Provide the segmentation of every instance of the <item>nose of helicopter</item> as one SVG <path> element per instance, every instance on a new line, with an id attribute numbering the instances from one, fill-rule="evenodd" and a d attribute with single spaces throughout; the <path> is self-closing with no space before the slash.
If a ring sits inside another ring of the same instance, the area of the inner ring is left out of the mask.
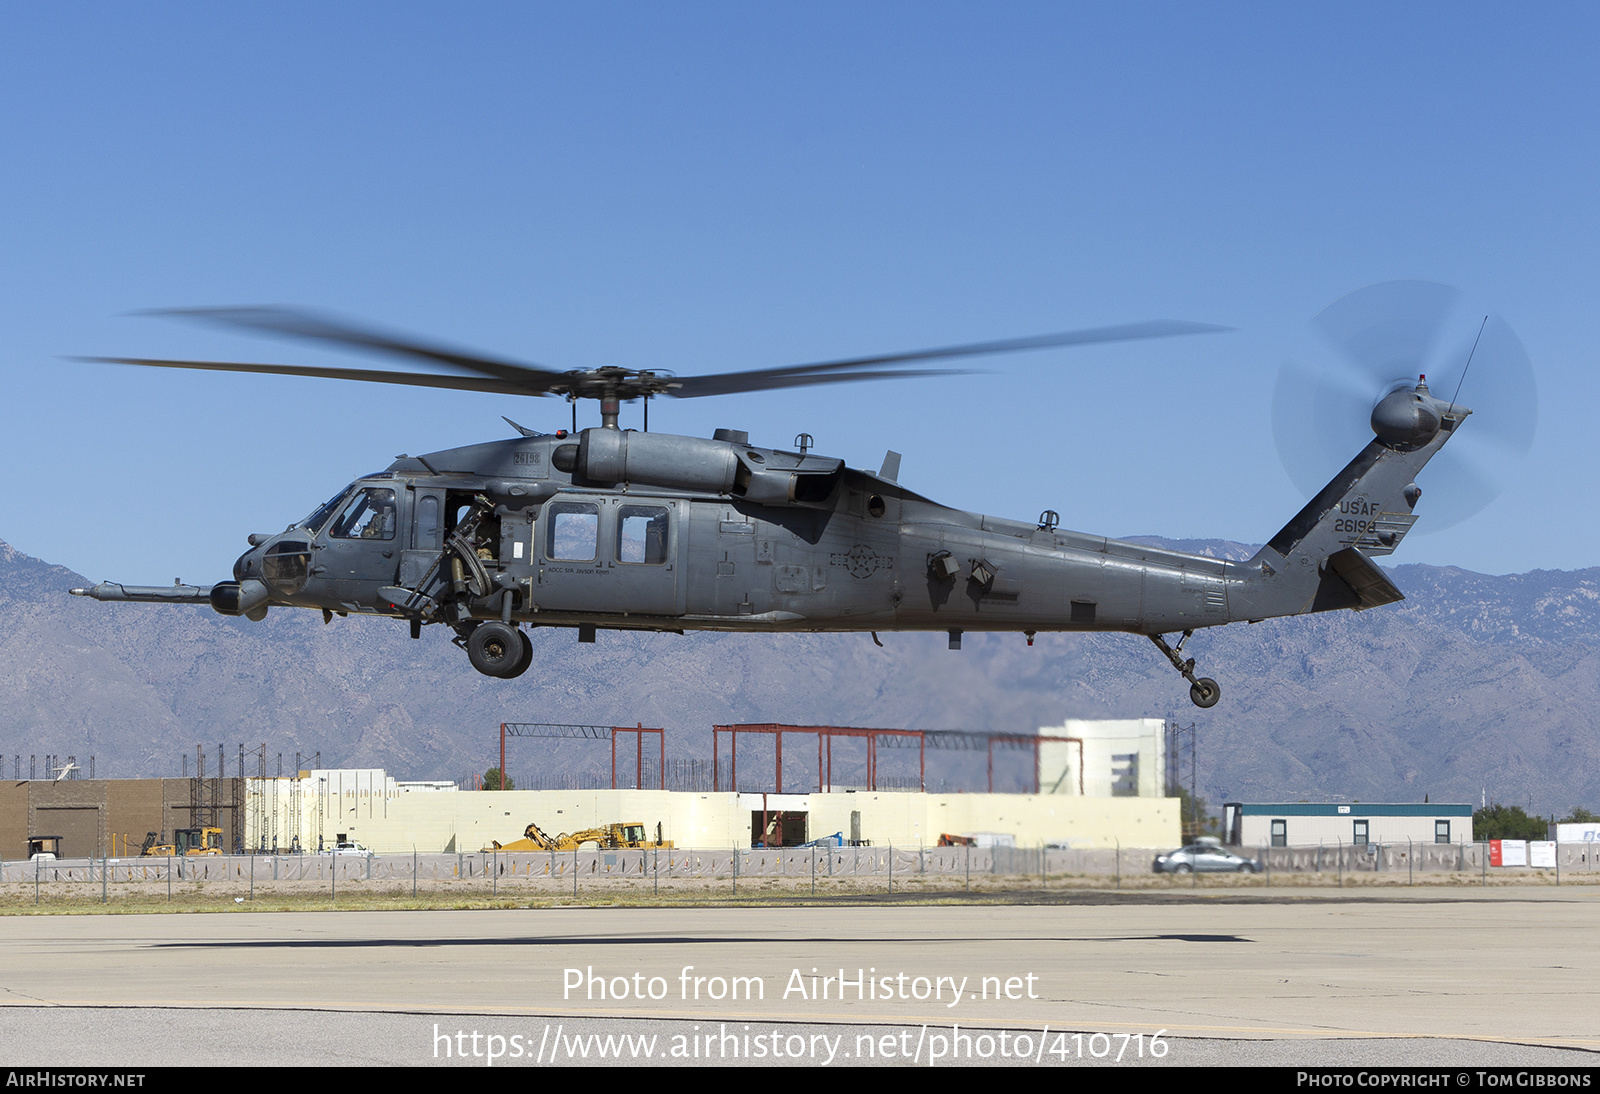
<path id="1" fill-rule="evenodd" d="M 309 576 L 311 546 L 299 529 L 273 535 L 253 534 L 249 538 L 252 547 L 236 560 L 233 570 L 235 581 L 242 582 L 253 579 L 264 582 L 277 596 L 293 596 L 303 589 Z"/>
<path id="2" fill-rule="evenodd" d="M 236 560 L 233 567 L 233 576 L 236 581 L 262 577 L 262 557 L 264 553 L 265 538 L 253 533 L 249 538 L 252 547 Z"/>

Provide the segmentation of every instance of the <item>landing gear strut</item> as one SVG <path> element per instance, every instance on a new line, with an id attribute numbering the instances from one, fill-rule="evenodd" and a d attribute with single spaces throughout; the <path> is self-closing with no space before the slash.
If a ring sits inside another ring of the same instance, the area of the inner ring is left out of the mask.
<path id="1" fill-rule="evenodd" d="M 1221 692 L 1220 685 L 1212 678 L 1197 678 L 1194 674 L 1195 658 L 1182 659 L 1181 655 L 1184 644 L 1193 634 L 1192 630 L 1185 630 L 1175 647 L 1169 646 L 1161 635 L 1149 635 L 1150 639 L 1163 653 L 1171 663 L 1191 684 L 1190 698 L 1195 705 L 1203 709 L 1213 707 L 1219 701 Z"/>

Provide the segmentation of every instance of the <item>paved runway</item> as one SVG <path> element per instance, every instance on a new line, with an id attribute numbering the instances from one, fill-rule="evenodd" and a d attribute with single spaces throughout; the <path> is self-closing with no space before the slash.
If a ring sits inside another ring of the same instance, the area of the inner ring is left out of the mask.
<path id="1" fill-rule="evenodd" d="M 661 1063 L 1078 1063 L 1215 1064 L 1582 1064 L 1596 1061 L 1600 958 L 1587 940 L 1600 908 L 1600 891 L 1532 887 L 1519 890 L 1437 890 L 1243 899 L 1237 894 L 1119 898 L 1104 893 L 1043 905 L 838 905 L 768 907 L 7 917 L 0 923 L 0 1036 L 9 1065 L 137 1065 L 166 1063 L 503 1064 L 630 1062 L 643 1054 Z"/>

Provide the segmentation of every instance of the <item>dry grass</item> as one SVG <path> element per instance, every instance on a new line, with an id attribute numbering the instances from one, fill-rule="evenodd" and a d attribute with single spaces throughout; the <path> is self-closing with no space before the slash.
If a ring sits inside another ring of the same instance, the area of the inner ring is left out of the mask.
<path id="1" fill-rule="evenodd" d="M 1517 871 L 1513 873 L 1420 873 L 1411 879 L 1402 871 L 1338 874 L 1334 872 L 1260 875 L 1051 875 L 1046 879 L 1009 875 L 905 875 L 889 878 L 817 878 L 814 889 L 810 876 L 721 878 L 673 879 L 603 879 L 580 882 L 575 894 L 569 882 L 521 879 L 490 884 L 481 880 L 423 881 L 413 890 L 408 881 L 341 881 L 336 894 L 324 884 L 296 882 L 174 881 L 169 895 L 166 882 L 110 883 L 103 898 L 99 882 L 49 883 L 8 883 L 0 886 L 0 915 L 271 911 L 344 911 L 582 907 L 717 906 L 884 901 L 926 903 L 985 901 L 1010 902 L 1121 892 L 1132 894 L 1258 895 L 1419 888 L 1456 890 L 1557 885 L 1554 871 Z M 1585 886 L 1600 883 L 1600 873 L 1563 874 L 1559 884 Z"/>

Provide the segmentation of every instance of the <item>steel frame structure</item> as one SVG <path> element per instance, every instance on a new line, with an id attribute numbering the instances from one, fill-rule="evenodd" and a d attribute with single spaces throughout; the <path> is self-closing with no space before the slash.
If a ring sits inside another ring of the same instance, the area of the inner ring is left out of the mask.
<path id="1" fill-rule="evenodd" d="M 617 734 L 632 734 L 636 735 L 636 787 L 642 790 L 642 757 L 644 736 L 651 733 L 657 737 L 659 757 L 658 768 L 659 789 L 665 790 L 664 728 L 643 727 L 640 722 L 633 727 L 600 726 L 536 723 L 500 723 L 500 760 L 501 786 L 506 784 L 506 737 L 609 740 L 611 748 L 611 789 L 617 789 Z"/>
<path id="2" fill-rule="evenodd" d="M 720 792 L 720 737 L 726 732 L 730 739 L 730 791 L 737 792 L 737 740 L 740 732 L 775 736 L 775 793 L 783 793 L 783 737 L 785 733 L 816 734 L 818 749 L 817 793 L 832 792 L 831 747 L 834 737 L 863 738 L 867 741 L 867 790 L 877 791 L 877 751 L 881 737 L 886 748 L 918 747 L 919 753 L 919 790 L 926 792 L 926 749 L 986 749 L 988 792 L 993 794 L 993 755 L 996 744 L 1006 747 L 1033 747 L 1033 793 L 1040 793 L 1040 744 L 1047 742 L 1077 744 L 1079 757 L 1078 770 L 1079 795 L 1084 793 L 1084 741 L 1080 738 L 1038 735 L 932 730 L 916 730 L 761 723 L 713 726 L 713 792 Z"/>

